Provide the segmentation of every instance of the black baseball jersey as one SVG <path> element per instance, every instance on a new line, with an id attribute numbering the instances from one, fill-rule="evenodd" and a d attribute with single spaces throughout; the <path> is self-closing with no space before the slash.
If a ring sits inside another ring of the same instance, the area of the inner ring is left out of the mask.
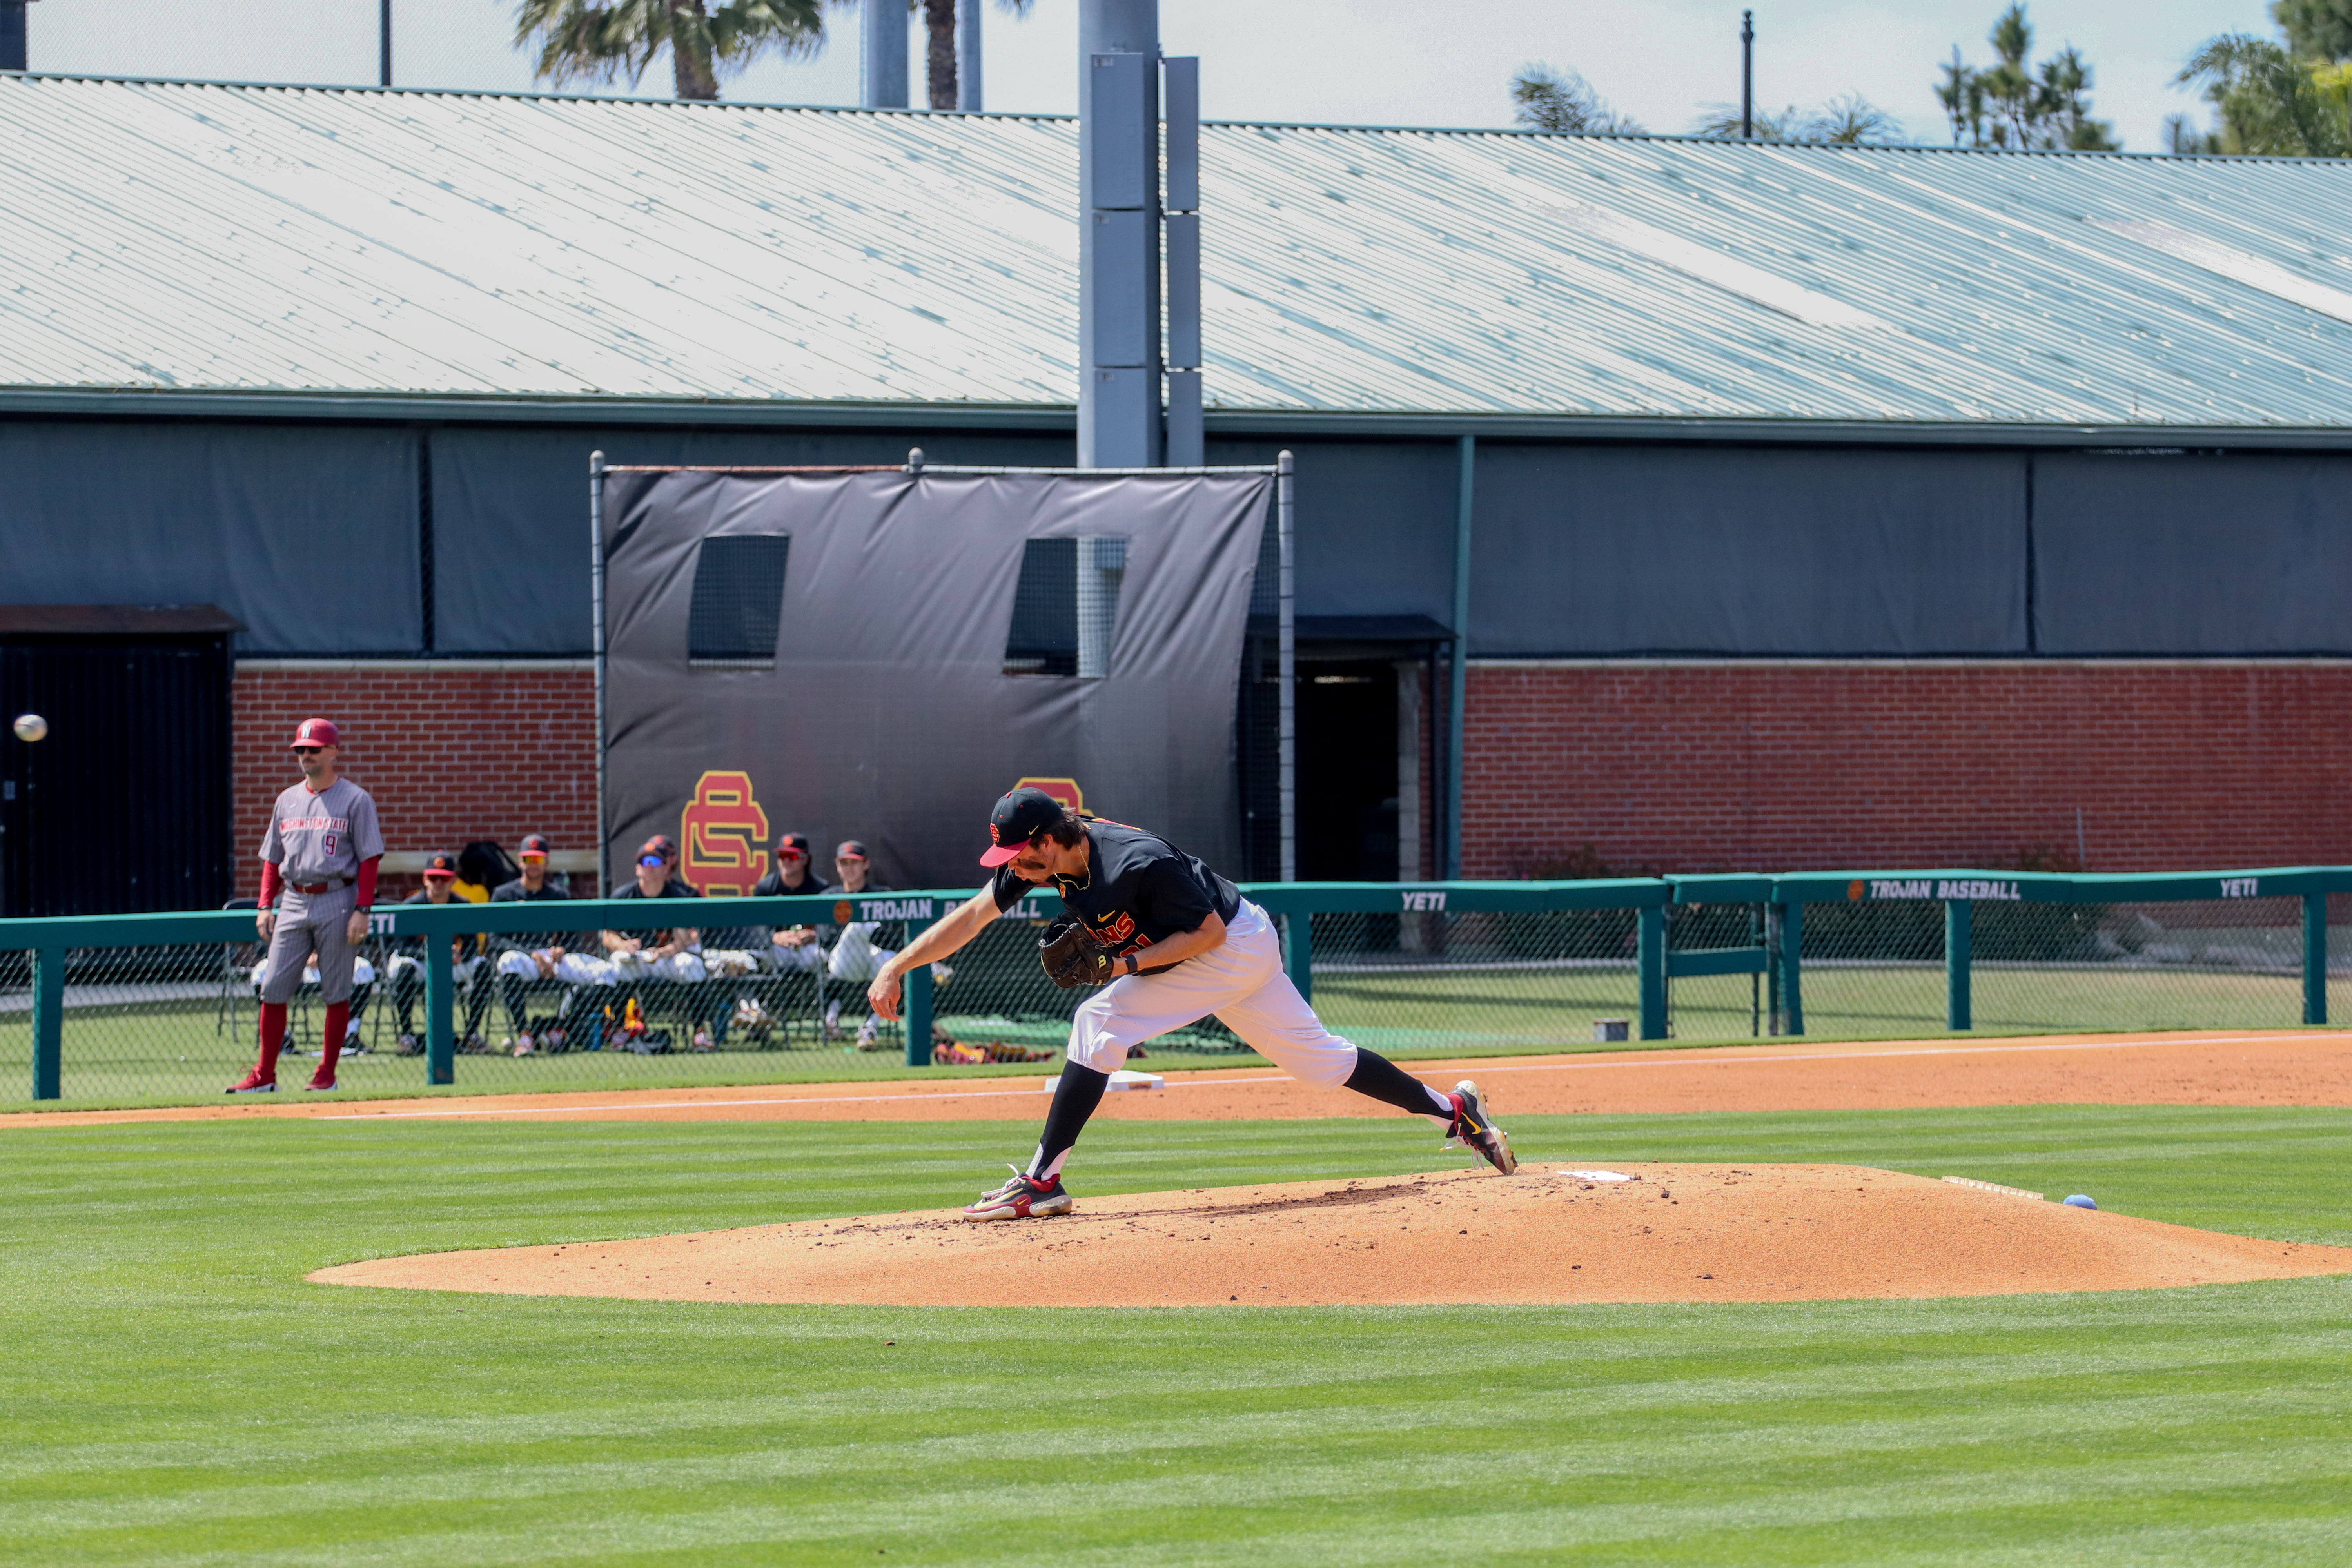
<path id="1" fill-rule="evenodd" d="M 1082 877 L 1045 884 L 1060 895 L 1067 911 L 1083 921 L 1098 941 L 1115 953 L 1138 952 L 1176 933 L 1197 930 L 1212 912 L 1229 923 L 1237 916 L 1241 899 L 1236 887 L 1201 862 L 1152 833 L 1098 819 L 1088 825 L 1089 866 Z M 1009 864 L 996 870 L 991 888 L 1000 910 L 1008 908 L 1034 887 L 1015 875 Z"/>
<path id="2" fill-rule="evenodd" d="M 668 941 L 670 933 L 667 929 L 616 931 L 615 935 L 625 938 L 635 938 L 648 947 L 661 946 Z M 667 880 L 660 892 L 652 896 L 660 899 L 698 899 L 702 896 L 689 886 L 674 878 Z M 646 897 L 635 881 L 632 880 L 610 895 L 614 899 L 637 899 Z"/>
<path id="3" fill-rule="evenodd" d="M 427 952 L 427 939 L 421 936 L 398 937 L 394 945 L 394 951 L 406 956 L 422 960 Z M 487 940 L 483 935 L 458 936 L 454 944 L 456 954 L 460 960 L 473 955 L 485 946 Z M 428 892 L 419 889 L 401 900 L 404 906 L 429 905 L 434 902 Z M 446 906 L 463 906 L 469 901 L 454 896 L 444 901 Z"/>
<path id="4" fill-rule="evenodd" d="M 780 871 L 772 868 L 751 891 L 754 897 L 791 896 L 795 897 L 823 896 L 835 891 L 835 888 L 813 872 L 804 875 L 798 887 L 786 888 Z M 718 934 L 705 933 L 706 948 L 740 948 L 757 951 L 772 946 L 775 927 L 748 927 Z M 784 930 L 800 925 L 820 926 L 821 922 L 811 918 L 788 922 Z"/>
<path id="5" fill-rule="evenodd" d="M 501 948 L 527 951 L 560 946 L 569 948 L 577 944 L 583 933 L 575 931 L 556 932 L 506 932 L 497 939 Z M 536 892 L 531 889 L 519 878 L 499 885 L 491 893 L 490 902 L 568 900 L 570 894 L 547 879 Z"/>

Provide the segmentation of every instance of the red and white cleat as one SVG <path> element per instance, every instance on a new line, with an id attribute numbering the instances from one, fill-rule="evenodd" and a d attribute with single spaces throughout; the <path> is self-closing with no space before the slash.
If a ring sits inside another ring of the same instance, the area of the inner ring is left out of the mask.
<path id="1" fill-rule="evenodd" d="M 225 1091 L 231 1095 L 258 1092 L 276 1092 L 278 1087 L 274 1078 L 264 1079 L 257 1067 L 243 1079 Z"/>
<path id="2" fill-rule="evenodd" d="M 963 1219 L 971 1222 L 1052 1216 L 1070 1213 L 1075 1202 L 1056 1177 L 1041 1183 L 1014 1168 L 1014 1175 L 1001 1186 L 983 1194 L 979 1201 L 963 1209 Z"/>

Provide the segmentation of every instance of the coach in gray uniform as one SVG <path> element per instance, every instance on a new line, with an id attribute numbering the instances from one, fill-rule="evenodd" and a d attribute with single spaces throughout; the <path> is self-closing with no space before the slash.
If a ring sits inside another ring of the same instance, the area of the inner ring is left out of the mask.
<path id="1" fill-rule="evenodd" d="M 269 949 L 260 988 L 260 1056 L 256 1068 L 228 1093 L 275 1092 L 277 1061 L 284 1042 L 288 1005 L 302 980 L 306 961 L 316 953 L 323 1013 L 320 1063 L 308 1088 L 324 1091 L 336 1088 L 336 1066 L 348 1025 L 355 947 L 365 939 L 383 846 L 374 802 L 364 789 L 338 775 L 339 731 L 328 719 L 304 720 L 290 745 L 305 778 L 278 796 L 259 853 L 264 866 L 256 929 Z"/>

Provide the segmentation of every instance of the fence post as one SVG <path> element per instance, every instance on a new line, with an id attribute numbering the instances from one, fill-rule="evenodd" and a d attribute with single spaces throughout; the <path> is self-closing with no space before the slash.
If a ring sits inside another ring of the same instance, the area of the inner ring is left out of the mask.
<path id="1" fill-rule="evenodd" d="M 1637 948 L 1639 1035 L 1642 1039 L 1664 1039 L 1667 1034 L 1666 1003 L 1665 910 L 1654 905 L 1638 910 Z"/>
<path id="2" fill-rule="evenodd" d="M 1805 1032 L 1801 995 L 1801 955 L 1803 921 L 1801 901 L 1791 901 L 1783 905 L 1780 937 L 1781 992 L 1786 1035 L 1801 1037 Z"/>
<path id="3" fill-rule="evenodd" d="M 1283 917 L 1286 943 L 1285 963 L 1287 973 L 1302 999 L 1311 1003 L 1312 934 L 1310 912 L 1295 910 Z"/>
<path id="4" fill-rule="evenodd" d="M 32 1099 L 38 1100 L 61 1098 L 62 1000 L 66 952 L 63 948 L 45 947 L 33 950 L 32 1044 Z"/>
<path id="5" fill-rule="evenodd" d="M 1946 930 L 1948 1011 L 1947 1028 L 1954 1032 L 1972 1030 L 1971 963 L 1972 901 L 1964 900 L 1951 900 L 1946 901 Z"/>
<path id="6" fill-rule="evenodd" d="M 905 976 L 902 1008 L 906 1066 L 927 1067 L 932 1063 L 933 974 L 931 966 L 925 964 L 910 969 Z M 916 928 L 909 921 L 909 938 L 916 934 Z"/>
<path id="7" fill-rule="evenodd" d="M 2327 1022 L 2326 980 L 2328 958 L 2326 931 L 2327 895 L 2325 891 L 2307 893 L 2304 896 L 2303 928 L 2304 1024 L 2323 1025 Z"/>
<path id="8" fill-rule="evenodd" d="M 453 938 L 431 933 L 425 938 L 425 1005 L 426 1018 L 428 1084 L 446 1085 L 454 1083 L 454 988 L 451 972 Z"/>

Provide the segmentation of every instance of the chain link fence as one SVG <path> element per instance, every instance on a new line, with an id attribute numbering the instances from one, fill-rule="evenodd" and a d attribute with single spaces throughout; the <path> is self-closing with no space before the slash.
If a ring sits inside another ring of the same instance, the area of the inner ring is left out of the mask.
<path id="1" fill-rule="evenodd" d="M 1310 923 L 1312 1002 L 1334 1031 L 1396 1058 L 1587 1047 L 1611 1035 L 1731 1041 L 1790 1032 L 1790 984 L 1801 987 L 1802 1034 L 1816 1040 L 1941 1035 L 1956 1001 L 1946 904 L 1930 898 L 1806 902 L 1801 912 L 1762 903 L 1672 904 L 1650 883 L 1649 908 L 1549 908 L 1456 884 L 1451 901 L 1400 886 L 1406 910 L 1364 913 L 1381 889 L 1344 889 L 1356 910 L 1285 916 Z M 695 969 L 583 984 L 540 975 L 524 937 L 459 937 L 451 993 L 455 1089 L 485 1092 L 851 1079 L 902 1073 L 909 1054 L 900 1024 L 870 1017 L 864 995 L 874 961 L 838 941 L 789 951 L 757 929 L 708 931 Z M 2304 898 L 2235 896 L 2221 899 L 2074 902 L 1978 901 L 1969 904 L 1961 994 L 1977 1034 L 2287 1027 L 2305 1016 Z M 258 947 L 243 923 L 200 916 L 229 940 L 62 948 L 55 1098 L 66 1102 L 130 1104 L 208 1099 L 242 1076 L 256 1058 Z M 935 1064 L 985 1072 L 1054 1071 L 1079 994 L 1053 987 L 1034 960 L 1046 905 L 1019 905 L 936 972 L 929 1028 Z M 362 948 L 339 1080 L 344 1089 L 377 1095 L 426 1090 L 427 989 L 423 942 L 385 932 Z M 35 966 L 27 951 L 0 951 L 0 1103 L 31 1103 L 37 1077 Z M 1149 1043 L 1142 1058 L 1173 1067 L 1256 1058 L 1213 1018 Z M 298 1091 L 317 1055 L 326 1011 L 310 979 L 291 1003 L 283 1087 Z M 2327 900 L 2326 1004 L 2352 1009 L 2352 895 Z M 1659 938 L 1654 1011 L 1643 1012 L 1643 921 Z M 1802 931 L 1793 975 L 1780 949 L 1791 926 Z M 884 946 L 905 941 L 903 923 L 869 928 Z"/>
<path id="2" fill-rule="evenodd" d="M 1615 910 L 1313 914 L 1312 1003 L 1331 1031 L 1384 1055 L 1406 1058 L 1551 1048 L 1592 1042 L 1602 1020 L 1612 1020 L 1630 1032 L 1638 1006 L 1635 910 Z"/>
<path id="3" fill-rule="evenodd" d="M 1977 902 L 1969 907 L 1966 996 L 1972 1033 L 2004 1034 L 2283 1027 L 2303 1022 L 2303 900 L 2278 898 L 2064 903 Z M 1814 903 L 1806 905 L 1801 926 L 1801 1005 L 1806 1036 L 1828 1039 L 1912 1037 L 1946 1032 L 1952 1005 L 1946 903 L 1923 900 Z M 1750 1037 L 1774 1033 L 1779 975 L 1764 973 L 1671 980 L 1669 994 L 1670 1035 L 1686 1040 Z M 1669 916 L 1670 946 L 1677 955 L 1772 940 L 1767 906 L 1676 907 Z M 2330 910 L 2328 984 L 2331 1012 L 2352 1000 L 2352 919 Z"/>

